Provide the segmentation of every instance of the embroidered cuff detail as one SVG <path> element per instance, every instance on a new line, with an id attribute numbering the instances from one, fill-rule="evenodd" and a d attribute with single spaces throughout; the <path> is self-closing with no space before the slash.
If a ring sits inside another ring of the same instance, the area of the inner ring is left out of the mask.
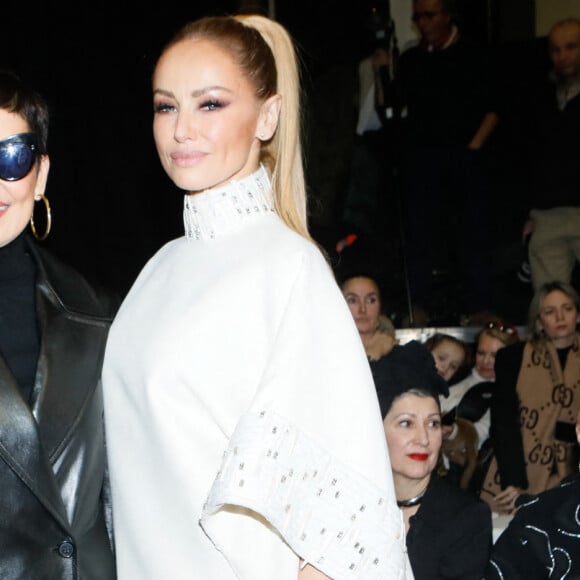
<path id="1" fill-rule="evenodd" d="M 284 418 L 269 411 L 258 414 L 246 414 L 240 420 L 225 452 L 221 469 L 217 476 L 205 505 L 202 521 L 228 504 L 249 508 L 266 518 L 300 557 L 336 580 L 378 580 L 404 578 L 407 559 L 403 521 L 393 497 L 331 455 L 314 440 L 294 427 Z"/>

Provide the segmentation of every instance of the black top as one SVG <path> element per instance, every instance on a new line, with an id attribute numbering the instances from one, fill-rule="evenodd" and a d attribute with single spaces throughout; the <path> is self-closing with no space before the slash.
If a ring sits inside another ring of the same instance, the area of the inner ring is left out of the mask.
<path id="1" fill-rule="evenodd" d="M 580 95 L 570 100 L 563 110 L 558 109 L 555 84 L 549 77 L 535 88 L 527 102 L 522 105 L 529 111 L 526 117 L 527 123 L 522 133 L 521 143 L 525 150 L 526 165 L 523 177 L 529 180 L 526 184 L 528 188 L 529 209 L 546 209 L 554 207 L 580 206 L 580 196 L 577 191 L 580 180 L 580 114 Z"/>
<path id="2" fill-rule="evenodd" d="M 35 303 L 35 288 L 36 266 L 27 248 L 25 234 L 21 234 L 18 238 L 0 249 L 0 352 L 17 381 L 24 400 L 28 402 L 34 383 L 40 347 L 40 340 L 36 318 Z"/>
<path id="3" fill-rule="evenodd" d="M 497 97 L 485 49 L 461 37 L 456 43 L 445 49 L 429 51 L 424 46 L 415 46 L 403 52 L 399 60 L 397 80 L 402 100 L 408 110 L 407 129 L 411 142 L 421 145 L 440 146 L 452 145 L 467 146 L 479 127 L 485 114 L 489 112 L 497 112 Z"/>
<path id="4" fill-rule="evenodd" d="M 557 487 L 534 496 L 520 496 L 517 501 L 518 509 L 514 517 L 493 546 L 491 560 L 485 578 L 489 580 L 510 579 L 538 580 L 552 578 L 580 578 L 580 526 L 578 518 L 578 512 L 580 501 L 580 474 L 575 474 L 566 479 Z"/>
<path id="5" fill-rule="evenodd" d="M 481 580 L 488 562 L 492 543 L 492 526 L 491 513 L 487 504 L 464 491 L 433 474 L 419 509 L 410 521 L 410 527 L 406 539 L 409 557 L 415 580 L 473 579 Z"/>
<path id="6" fill-rule="evenodd" d="M 490 435 L 493 443 L 501 479 L 502 490 L 511 485 L 525 489 L 528 485 L 522 438 L 519 420 L 519 397 L 516 389 L 518 377 L 521 368 L 526 341 L 522 341 L 501 349 L 496 353 L 495 368 L 495 385 L 491 402 Z"/>

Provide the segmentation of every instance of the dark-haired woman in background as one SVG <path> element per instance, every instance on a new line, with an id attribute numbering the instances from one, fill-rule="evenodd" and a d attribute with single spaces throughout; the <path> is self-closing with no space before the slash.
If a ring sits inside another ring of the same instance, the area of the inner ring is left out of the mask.
<path id="1" fill-rule="evenodd" d="M 384 360 L 382 378 L 378 392 L 391 463 L 398 506 L 402 511 L 407 531 L 406 543 L 415 580 L 456 579 L 481 579 L 488 561 L 492 540 L 492 526 L 490 510 L 485 503 L 441 478 L 435 473 L 442 441 L 439 396 L 448 394 L 447 384 L 437 372 L 432 356 L 425 346 L 415 341 L 402 345 L 397 345 Z"/>

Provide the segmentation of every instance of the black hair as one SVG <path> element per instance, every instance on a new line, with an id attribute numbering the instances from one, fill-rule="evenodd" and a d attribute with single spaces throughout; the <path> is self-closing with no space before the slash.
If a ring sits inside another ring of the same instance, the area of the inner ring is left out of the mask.
<path id="1" fill-rule="evenodd" d="M 48 105 L 44 98 L 38 93 L 26 85 L 16 73 L 6 69 L 0 70 L 0 108 L 19 115 L 28 123 L 31 132 L 36 135 L 38 152 L 41 156 L 47 153 L 47 147 L 49 123 L 49 110 Z"/>

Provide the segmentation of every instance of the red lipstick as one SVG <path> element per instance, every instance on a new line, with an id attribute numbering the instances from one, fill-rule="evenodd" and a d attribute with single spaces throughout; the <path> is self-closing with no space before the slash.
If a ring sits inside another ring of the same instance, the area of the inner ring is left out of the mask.
<path id="1" fill-rule="evenodd" d="M 412 453 L 407 456 L 410 458 L 417 461 L 426 461 L 428 458 L 428 454 L 424 453 Z"/>

